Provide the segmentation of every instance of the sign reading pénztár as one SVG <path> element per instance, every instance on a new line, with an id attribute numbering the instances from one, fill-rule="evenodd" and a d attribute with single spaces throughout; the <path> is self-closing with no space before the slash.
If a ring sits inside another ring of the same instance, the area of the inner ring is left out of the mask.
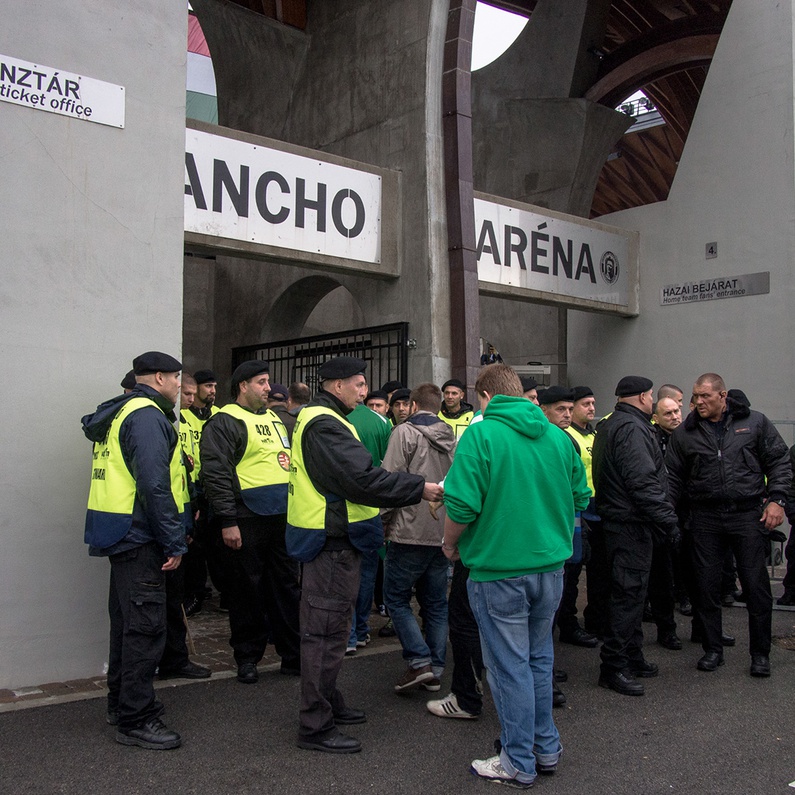
<path id="1" fill-rule="evenodd" d="M 570 306 L 631 314 L 638 312 L 629 304 L 637 276 L 637 233 L 532 206 L 475 195 L 475 225 L 479 281 L 500 285 L 502 291 L 509 290 L 519 295 L 527 291 L 529 297 Z"/>
<path id="2" fill-rule="evenodd" d="M 0 54 L 0 101 L 6 102 L 90 122 L 122 128 L 125 124 L 125 88 L 121 86 L 57 69 L 24 61 Z"/>
<path id="3" fill-rule="evenodd" d="M 698 281 L 690 281 L 667 285 L 661 288 L 660 297 L 660 305 L 671 305 L 754 295 L 768 294 L 770 290 L 770 272 L 765 272 L 730 277 L 720 277 Z"/>

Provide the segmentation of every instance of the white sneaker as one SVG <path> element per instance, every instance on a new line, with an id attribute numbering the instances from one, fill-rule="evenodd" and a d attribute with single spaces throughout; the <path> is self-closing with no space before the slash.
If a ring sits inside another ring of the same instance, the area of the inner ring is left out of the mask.
<path id="1" fill-rule="evenodd" d="M 370 639 L 370 634 L 368 633 L 365 638 L 364 640 L 357 640 L 356 644 L 357 648 L 363 648 L 367 646 L 370 642 L 371 638 Z"/>
<path id="2" fill-rule="evenodd" d="M 499 756 L 495 756 L 488 759 L 482 760 L 473 760 L 470 770 L 475 775 L 496 783 L 504 784 L 519 789 L 528 789 L 534 786 L 534 781 L 524 782 L 513 777 L 505 770 L 501 764 Z"/>
<path id="3" fill-rule="evenodd" d="M 440 700 L 432 700 L 427 702 L 426 707 L 433 714 L 440 717 L 457 718 L 474 720 L 478 718 L 478 715 L 470 713 L 462 709 L 458 704 L 455 694 L 451 693 Z"/>
<path id="4" fill-rule="evenodd" d="M 346 649 L 345 655 L 348 656 L 352 656 L 356 654 L 357 652 L 357 645 L 353 644 L 355 645 L 349 645 Z"/>

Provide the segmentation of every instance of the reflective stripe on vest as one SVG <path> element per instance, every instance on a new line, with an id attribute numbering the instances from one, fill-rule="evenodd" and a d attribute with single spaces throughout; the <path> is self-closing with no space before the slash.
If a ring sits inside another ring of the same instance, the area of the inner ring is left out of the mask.
<path id="1" fill-rule="evenodd" d="M 290 442 L 285 426 L 271 410 L 257 415 L 234 402 L 220 409 L 220 413 L 230 415 L 245 425 L 247 433 L 247 443 L 242 457 L 235 468 L 244 504 L 253 512 L 260 515 L 270 515 L 285 514 L 287 510 L 287 492 L 290 467 Z"/>
<path id="2" fill-rule="evenodd" d="M 84 535 L 85 542 L 99 548 L 107 548 L 124 538 L 129 532 L 136 495 L 136 483 L 124 459 L 120 441 L 120 431 L 123 421 L 134 411 L 151 406 L 162 412 L 155 402 L 147 398 L 136 397 L 127 401 L 115 416 L 105 439 L 101 442 L 94 443 L 92 473 Z M 175 439 L 174 449 L 169 463 L 171 492 L 179 514 L 183 515 L 184 510 L 183 493 L 185 478 L 180 445 Z"/>
<path id="3" fill-rule="evenodd" d="M 459 439 L 469 425 L 474 415 L 474 411 L 470 411 L 466 412 L 455 419 L 447 417 L 440 411 L 437 416 L 450 426 L 453 430 L 457 441 Z"/>
<path id="4" fill-rule="evenodd" d="M 293 434 L 292 461 L 289 482 L 286 539 L 288 554 L 302 562 L 312 561 L 322 550 L 326 541 L 326 529 L 325 524 L 327 504 L 341 500 L 337 495 L 323 495 L 315 487 L 307 473 L 303 459 L 302 436 L 307 424 L 319 416 L 328 416 L 344 425 L 358 441 L 359 436 L 353 425 L 331 409 L 321 406 L 306 406 L 298 415 Z M 360 505 L 346 501 L 349 539 L 353 546 L 364 552 L 375 551 L 383 545 L 383 529 L 378 508 Z"/>

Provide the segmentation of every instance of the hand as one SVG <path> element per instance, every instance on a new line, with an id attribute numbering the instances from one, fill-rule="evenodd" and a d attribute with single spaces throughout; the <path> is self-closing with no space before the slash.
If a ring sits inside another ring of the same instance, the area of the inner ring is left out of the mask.
<path id="1" fill-rule="evenodd" d="M 673 550 L 678 551 L 681 545 L 681 533 L 677 527 L 675 530 L 669 533 L 668 538 L 668 543 Z"/>
<path id="2" fill-rule="evenodd" d="M 181 562 L 181 555 L 177 556 L 172 556 L 168 558 L 161 568 L 161 570 L 166 571 L 171 571 L 176 570 L 179 566 Z"/>
<path id="3" fill-rule="evenodd" d="M 433 502 L 439 502 L 443 501 L 444 491 L 443 487 L 435 483 L 426 483 L 422 495 L 422 499 Z"/>
<path id="4" fill-rule="evenodd" d="M 763 512 L 760 522 L 764 523 L 765 529 L 769 531 L 777 527 L 783 523 L 784 517 L 784 508 L 776 503 L 774 502 L 768 502 Z"/>
<path id="5" fill-rule="evenodd" d="M 460 560 L 460 556 L 459 551 L 457 546 L 451 549 L 443 544 L 442 550 L 447 559 L 453 562 Z"/>
<path id="6" fill-rule="evenodd" d="M 242 548 L 242 540 L 239 527 L 235 525 L 236 526 L 227 527 L 222 529 L 222 535 L 224 544 L 230 548 L 236 550 Z"/>

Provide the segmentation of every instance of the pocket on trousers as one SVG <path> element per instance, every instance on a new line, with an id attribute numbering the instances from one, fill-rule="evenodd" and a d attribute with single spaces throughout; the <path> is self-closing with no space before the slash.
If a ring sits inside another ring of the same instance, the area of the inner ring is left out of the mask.
<path id="1" fill-rule="evenodd" d="M 149 592 L 139 592 L 132 593 L 130 598 L 131 602 L 130 611 L 130 631 L 145 635 L 156 635 L 165 629 L 166 619 L 165 605 L 166 601 L 166 595 L 163 591 Z"/>
<path id="2" fill-rule="evenodd" d="M 495 617 L 514 617 L 528 614 L 529 609 L 524 588 L 519 586 L 518 578 L 483 583 L 488 614 Z"/>
<path id="3" fill-rule="evenodd" d="M 323 596 L 315 594 L 311 594 L 305 597 L 310 608 L 310 615 L 309 622 L 312 628 L 309 634 L 332 635 L 339 633 L 347 633 L 349 629 L 349 621 L 352 608 L 352 604 L 344 599 Z"/>

